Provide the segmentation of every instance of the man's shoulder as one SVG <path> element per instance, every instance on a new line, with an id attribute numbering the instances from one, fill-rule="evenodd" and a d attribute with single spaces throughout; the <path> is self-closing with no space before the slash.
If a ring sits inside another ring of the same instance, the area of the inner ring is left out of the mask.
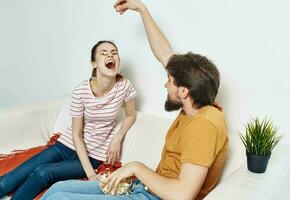
<path id="1" fill-rule="evenodd" d="M 206 123 L 210 123 L 216 127 L 224 126 L 226 125 L 224 113 L 220 110 L 213 106 L 206 106 L 201 109 L 201 111 L 197 114 L 196 119 L 196 123 L 202 123 L 200 122 Z"/>
<path id="2" fill-rule="evenodd" d="M 184 127 L 183 126 L 183 131 L 187 132 L 192 135 L 196 134 L 200 134 L 200 132 L 209 131 L 213 133 L 218 133 L 227 134 L 227 129 L 225 119 L 223 112 L 212 106 L 207 106 L 203 108 L 202 108 L 198 114 L 196 116 L 192 117 L 182 117 L 182 113 L 181 112 L 179 117 L 181 121 L 186 121 L 186 123 L 183 123 Z"/>

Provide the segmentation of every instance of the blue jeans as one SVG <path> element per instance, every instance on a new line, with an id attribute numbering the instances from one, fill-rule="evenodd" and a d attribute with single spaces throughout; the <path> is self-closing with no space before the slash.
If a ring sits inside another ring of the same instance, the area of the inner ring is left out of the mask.
<path id="1" fill-rule="evenodd" d="M 59 182 L 50 187 L 50 189 L 42 196 L 41 200 L 60 200 L 58 199 L 65 200 L 134 200 L 160 200 L 160 198 L 148 192 L 145 187 L 139 180 L 135 180 L 136 186 L 132 194 L 128 195 L 115 195 L 117 196 L 109 195 L 105 195 L 101 190 L 97 181 L 88 181 L 74 180 L 65 181 Z"/>
<path id="2" fill-rule="evenodd" d="M 13 170 L 6 174 L 0 177 L 0 198 L 1 198 L 11 192 L 14 192 L 12 199 L 17 200 L 30 200 L 37 196 L 42 190 L 50 186 L 58 181 L 72 179 L 82 178 L 86 176 L 82 166 L 75 151 L 67 147 L 60 142 L 56 142 L 56 143 L 43 151 L 34 156 Z M 100 161 L 90 158 L 90 161 L 93 167 L 96 168 L 102 163 Z"/>

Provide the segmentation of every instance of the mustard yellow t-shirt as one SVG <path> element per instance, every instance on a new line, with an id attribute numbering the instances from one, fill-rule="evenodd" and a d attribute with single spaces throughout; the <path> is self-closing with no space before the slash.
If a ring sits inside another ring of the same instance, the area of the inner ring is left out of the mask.
<path id="1" fill-rule="evenodd" d="M 227 129 L 223 113 L 213 106 L 206 106 L 201 108 L 195 116 L 188 116 L 181 112 L 175 120 L 168 131 L 160 162 L 156 170 L 157 173 L 163 176 L 174 178 L 178 178 L 181 166 L 184 163 L 191 163 L 197 165 L 203 166 L 208 168 L 208 173 L 198 196 L 197 199 L 202 199 L 214 188 L 220 176 L 225 159 L 228 145 Z"/>

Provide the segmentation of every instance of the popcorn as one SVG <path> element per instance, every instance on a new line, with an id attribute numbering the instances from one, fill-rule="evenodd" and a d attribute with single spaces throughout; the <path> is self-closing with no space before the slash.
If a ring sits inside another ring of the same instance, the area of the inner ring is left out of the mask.
<path id="1" fill-rule="evenodd" d="M 112 195 L 129 195 L 131 192 L 133 182 L 132 182 L 131 178 L 124 179 L 118 183 L 117 188 L 113 188 L 110 192 L 106 187 L 104 187 L 106 180 L 110 174 L 110 172 L 108 171 L 106 172 L 105 172 L 97 174 L 97 178 L 98 178 L 100 188 L 105 194 Z"/>

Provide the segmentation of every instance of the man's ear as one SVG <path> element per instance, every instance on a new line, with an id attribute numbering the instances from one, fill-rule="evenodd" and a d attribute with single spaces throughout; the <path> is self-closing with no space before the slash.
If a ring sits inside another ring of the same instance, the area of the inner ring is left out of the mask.
<path id="1" fill-rule="evenodd" d="M 179 87 L 178 90 L 180 91 L 178 91 L 181 98 L 186 98 L 189 94 L 189 90 L 185 87 Z"/>

